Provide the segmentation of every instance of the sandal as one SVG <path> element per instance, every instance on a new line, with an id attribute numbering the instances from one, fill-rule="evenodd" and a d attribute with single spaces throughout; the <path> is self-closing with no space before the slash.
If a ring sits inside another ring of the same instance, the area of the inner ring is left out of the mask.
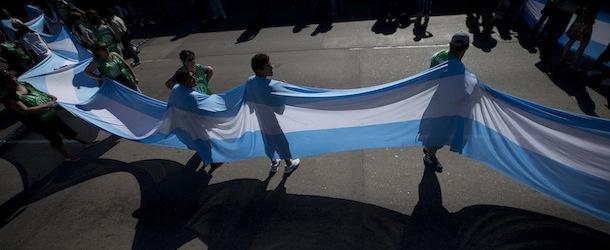
<path id="1" fill-rule="evenodd" d="M 71 157 L 67 157 L 66 156 L 65 161 L 68 162 L 72 163 L 80 161 L 80 158 L 77 156 L 72 156 Z"/>
<path id="2" fill-rule="evenodd" d="M 100 143 L 100 141 L 98 140 L 93 140 L 89 142 L 90 143 L 85 144 L 84 148 L 87 149 L 92 147 Z"/>

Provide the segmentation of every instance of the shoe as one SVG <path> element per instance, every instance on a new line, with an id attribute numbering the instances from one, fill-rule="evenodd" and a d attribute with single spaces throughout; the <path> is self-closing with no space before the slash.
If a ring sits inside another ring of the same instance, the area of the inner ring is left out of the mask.
<path id="1" fill-rule="evenodd" d="M 427 156 L 427 151 L 424 147 L 424 154 L 423 158 L 424 164 L 428 167 L 432 168 L 435 172 L 442 172 L 443 167 L 436 157 L 432 158 Z"/>
<path id="2" fill-rule="evenodd" d="M 84 148 L 87 149 L 92 147 L 100 143 L 100 141 L 98 140 L 93 140 L 89 142 L 90 143 L 85 144 Z"/>
<path id="3" fill-rule="evenodd" d="M 606 87 L 610 87 L 610 78 L 607 78 L 603 80 L 600 82 L 600 85 Z"/>
<path id="4" fill-rule="evenodd" d="M 285 166 L 285 174 L 289 174 L 293 172 L 293 171 L 297 169 L 300 163 L 300 159 L 298 158 L 296 159 L 292 159 L 291 161 L 291 165 L 289 166 Z"/>
<path id="5" fill-rule="evenodd" d="M 280 159 L 275 159 L 277 160 L 272 160 L 270 171 L 271 172 L 275 173 L 276 172 L 277 172 L 279 166 L 281 161 Z"/>
<path id="6" fill-rule="evenodd" d="M 80 161 L 80 158 L 77 156 L 73 156 L 71 157 L 67 157 L 66 156 L 65 161 L 68 162 L 72 163 Z"/>
<path id="7" fill-rule="evenodd" d="M 130 67 L 135 67 L 141 64 L 139 61 L 137 62 L 132 62 L 130 65 Z"/>

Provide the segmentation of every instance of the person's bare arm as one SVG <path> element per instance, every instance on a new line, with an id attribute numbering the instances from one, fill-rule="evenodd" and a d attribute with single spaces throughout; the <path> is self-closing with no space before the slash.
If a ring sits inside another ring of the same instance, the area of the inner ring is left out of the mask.
<path id="1" fill-rule="evenodd" d="M 99 66 L 98 62 L 94 60 L 89 63 L 85 70 L 85 75 L 98 80 L 103 81 L 104 79 L 102 74 L 98 74 L 100 75 L 94 73 L 95 71 Z"/>
<path id="2" fill-rule="evenodd" d="M 208 66 L 208 70 L 206 74 L 206 81 L 209 83 L 211 79 L 214 72 L 212 67 L 210 66 Z"/>
<path id="3" fill-rule="evenodd" d="M 113 55 L 118 57 L 127 68 L 130 75 L 133 77 L 135 84 L 139 84 L 139 80 L 135 74 L 131 66 L 127 63 L 123 57 L 118 54 L 114 52 L 112 52 Z"/>
<path id="4" fill-rule="evenodd" d="M 173 87 L 176 83 L 177 84 L 172 78 L 170 78 L 165 82 L 165 86 L 169 89 L 173 89 Z"/>

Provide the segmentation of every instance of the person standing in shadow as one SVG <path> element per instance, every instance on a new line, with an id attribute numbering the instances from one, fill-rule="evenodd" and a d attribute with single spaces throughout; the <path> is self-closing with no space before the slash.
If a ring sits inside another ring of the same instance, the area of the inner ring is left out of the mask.
<path id="1" fill-rule="evenodd" d="M 422 142 L 424 146 L 423 150 L 424 154 L 423 159 L 425 165 L 430 167 L 437 172 L 442 172 L 443 167 L 436 156 L 436 151 L 444 146 L 434 144 L 438 139 L 443 140 L 452 132 L 450 131 L 445 131 L 441 133 L 440 131 L 432 131 L 434 130 L 426 120 L 422 118 L 422 124 L 420 130 L 420 134 L 419 138 Z M 454 34 L 450 43 L 450 50 L 445 49 L 438 52 L 433 55 L 431 60 L 430 69 L 446 61 L 453 59 L 461 60 L 469 47 L 470 41 L 469 34 L 463 31 L 459 31 Z"/>
<path id="2" fill-rule="evenodd" d="M 591 38 L 594 23 L 601 6 L 598 2 L 592 0 L 592 3 L 587 5 L 582 5 L 576 10 L 577 15 L 576 19 L 572 24 L 566 33 L 566 35 L 569 39 L 564 48 L 560 59 L 559 60 L 559 65 L 562 66 L 570 65 L 568 70 L 573 73 L 581 72 L 582 70 L 578 68 L 579 59 L 588 45 Z M 576 52 L 572 63 L 568 63 L 565 58 L 570 51 L 572 46 L 576 41 L 580 41 L 580 44 Z"/>
<path id="3" fill-rule="evenodd" d="M 278 82 L 272 82 L 268 77 L 273 76 L 273 68 L 270 62 L 270 58 L 265 54 L 257 54 L 251 58 L 251 66 L 256 76 L 250 77 L 246 83 L 246 94 L 250 107 L 250 113 L 255 112 L 260 126 L 265 147 L 266 154 L 271 160 L 271 165 L 270 172 L 277 172 L 281 160 L 273 158 L 276 153 L 281 158 L 285 160 L 285 174 L 290 174 L 300 165 L 300 158 L 292 159 L 289 148 L 289 144 L 277 120 L 276 114 L 281 115 L 284 111 L 283 101 L 279 97 L 272 95 L 273 85 Z"/>
<path id="4" fill-rule="evenodd" d="M 540 29 L 545 22 L 549 19 L 549 17 L 553 16 L 557 10 L 557 3 L 561 0 L 548 0 L 545 4 L 545 5 L 541 11 L 541 16 L 531 31 L 530 35 L 529 35 L 531 40 L 535 42 L 540 37 L 538 36 L 543 37 L 545 36 L 548 29 L 548 25 L 544 25 L 546 26 L 541 30 Z"/>
<path id="5" fill-rule="evenodd" d="M 553 15 L 549 16 L 548 20 L 545 26 L 547 30 L 545 39 L 539 47 L 541 57 L 547 57 L 552 56 L 556 54 L 555 50 L 559 39 L 564 33 L 572 17 L 578 6 L 573 0 L 562 0 L 557 3 L 557 7 Z"/>
<path id="6" fill-rule="evenodd" d="M 198 100 L 202 100 L 204 98 L 203 93 L 196 89 L 197 85 L 197 77 L 193 72 L 184 67 L 177 70 L 174 75 L 173 78 L 176 82 L 171 91 L 169 101 L 171 105 L 175 106 L 179 109 L 195 113 L 200 111 Z M 189 149 L 194 149 L 198 152 L 205 152 L 202 156 L 200 153 L 200 159 L 204 159 L 204 163 L 210 163 L 211 171 L 225 164 L 221 162 L 213 162 L 212 151 L 212 145 L 209 143 L 210 139 L 204 125 L 191 122 L 186 122 L 182 130 L 176 132 L 177 136 L 182 142 L 186 144 Z M 206 140 L 201 140 L 196 144 L 193 142 L 194 138 L 203 138 Z M 198 136 L 192 135 L 185 131 L 193 131 L 194 133 L 198 133 Z"/>

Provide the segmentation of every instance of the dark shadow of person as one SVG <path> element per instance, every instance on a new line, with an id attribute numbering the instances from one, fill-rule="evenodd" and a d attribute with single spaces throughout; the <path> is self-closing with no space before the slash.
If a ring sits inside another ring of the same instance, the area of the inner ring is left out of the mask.
<path id="1" fill-rule="evenodd" d="M 517 35 L 516 37 L 518 41 L 522 48 L 526 49 L 529 53 L 533 54 L 539 52 L 536 48 L 537 44 L 536 45 L 537 41 L 531 39 L 530 36 L 530 30 L 524 26 L 522 25 L 517 25 L 513 28 L 517 31 Z"/>
<path id="2" fill-rule="evenodd" d="M 27 159 L 20 159 L 14 156 L 9 152 L 3 154 L 2 158 L 11 163 L 17 170 L 21 177 L 23 185 L 23 190 L 4 203 L 0 207 L 0 228 L 8 223 L 26 209 L 26 206 L 64 189 L 98 176 L 120 171 L 125 164 L 116 164 L 105 167 L 100 167 L 94 162 L 89 161 L 85 158 L 92 158 L 96 159 L 118 143 L 118 137 L 111 136 L 92 148 L 87 150 L 87 157 L 82 157 L 81 161 L 74 163 L 67 163 L 63 162 L 58 165 L 49 165 L 29 164 Z M 27 150 L 24 148 L 17 148 L 13 150 Z M 27 145 L 28 149 L 32 145 Z M 85 155 L 81 152 L 81 156 Z"/>
<path id="3" fill-rule="evenodd" d="M 197 236 L 190 233 L 185 227 L 188 221 L 199 208 L 200 198 L 212 177 L 210 173 L 203 170 L 192 172 L 199 164 L 198 155 L 196 152 L 189 162 L 190 166 L 183 166 L 160 162 L 159 160 L 143 161 L 132 164 L 133 169 L 132 173 L 139 182 L 141 193 L 141 207 L 133 212 L 133 217 L 138 219 L 132 249 L 177 249 L 170 246 L 177 244 L 185 244 L 178 238 L 183 237 L 191 239 Z"/>
<path id="4" fill-rule="evenodd" d="M 333 26 L 333 20 L 332 16 L 328 15 L 324 15 L 320 17 L 320 20 L 318 25 L 315 30 L 311 33 L 311 36 L 315 36 L 321 33 L 326 33 L 331 30 L 332 30 Z"/>
<path id="5" fill-rule="evenodd" d="M 452 216 L 442 204 L 442 199 L 441 188 L 436 174 L 432 168 L 428 167 L 424 167 L 424 173 L 418 188 L 419 200 L 412 212 L 411 218 L 407 224 L 402 237 L 401 246 L 410 249 L 455 249 L 454 236 L 458 229 L 457 223 L 452 220 Z"/>
<path id="6" fill-rule="evenodd" d="M 398 23 L 392 20 L 388 21 L 388 19 L 384 17 L 380 18 L 378 18 L 376 22 L 375 22 L 370 30 L 376 34 L 390 35 L 396 33 L 398 27 Z"/>
<path id="7" fill-rule="evenodd" d="M 236 44 L 246 42 L 251 40 L 255 38 L 259 33 L 262 28 L 262 26 L 258 24 L 254 23 L 256 24 L 252 24 L 248 25 L 247 29 L 245 29 L 243 33 L 237 38 Z"/>
<path id="8" fill-rule="evenodd" d="M 496 39 L 492 37 L 492 32 L 488 32 L 482 31 L 484 32 L 477 32 L 473 34 L 473 46 L 474 46 L 480 49 L 485 52 L 491 52 L 491 50 L 497 46 L 497 41 Z"/>
<path id="9" fill-rule="evenodd" d="M 270 193 L 266 190 L 269 182 L 275 173 L 270 173 L 264 181 L 253 179 L 244 179 L 232 180 L 212 185 L 208 185 L 211 176 L 210 172 L 198 171 L 195 175 L 189 170 L 179 171 L 166 175 L 159 181 L 155 181 L 155 173 L 143 173 L 139 179 L 142 191 L 143 208 L 134 213 L 134 217 L 139 219 L 136 235 L 133 244 L 133 249 L 176 249 L 190 241 L 197 238 L 202 240 L 210 249 L 248 249 L 262 228 L 266 225 L 266 221 L 273 215 L 278 202 L 285 193 L 284 185 L 288 176 L 284 176 L 278 188 Z M 149 171 L 150 167 L 145 168 Z M 140 181 L 149 179 L 145 182 Z"/>
<path id="10" fill-rule="evenodd" d="M 414 41 L 419 41 L 422 39 L 428 38 L 433 36 L 434 35 L 427 31 L 428 21 L 429 23 L 429 18 L 424 18 L 424 22 L 422 24 L 422 18 L 418 17 L 415 22 L 415 24 L 413 30 L 414 37 Z"/>
<path id="11" fill-rule="evenodd" d="M 586 114 L 592 116 L 598 116 L 595 111 L 596 107 L 595 103 L 587 91 L 585 82 L 587 81 L 586 77 L 580 74 L 574 74 L 561 67 L 557 67 L 556 62 L 547 57 L 543 60 L 535 64 L 538 69 L 545 73 L 554 84 L 565 92 L 570 96 L 573 96 L 577 101 L 579 108 Z"/>

